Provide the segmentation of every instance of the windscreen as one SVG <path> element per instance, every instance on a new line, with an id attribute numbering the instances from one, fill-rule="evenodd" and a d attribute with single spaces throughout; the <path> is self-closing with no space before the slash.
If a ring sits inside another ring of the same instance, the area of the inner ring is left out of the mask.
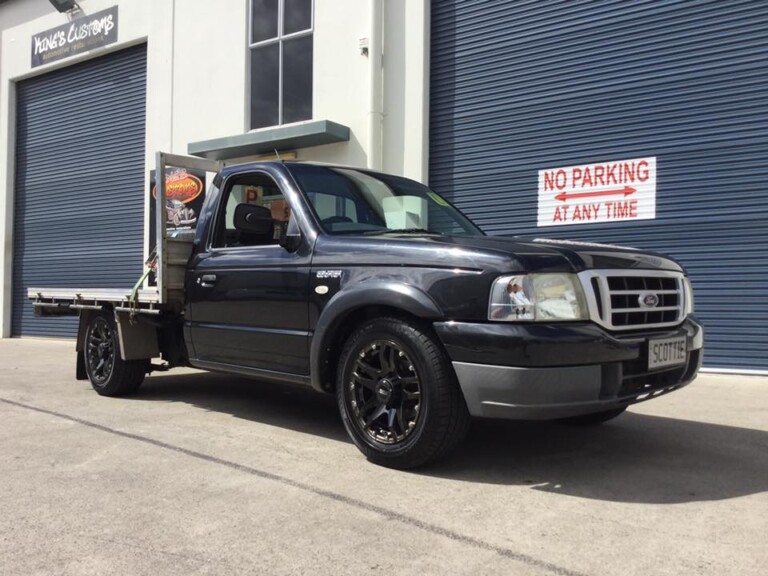
<path id="1" fill-rule="evenodd" d="M 371 235 L 390 232 L 405 232 L 473 236 L 483 235 L 482 231 L 446 200 L 422 184 L 405 178 L 353 169 L 295 164 L 289 167 L 296 180 L 313 207 L 325 231 L 330 234 L 364 234 Z"/>

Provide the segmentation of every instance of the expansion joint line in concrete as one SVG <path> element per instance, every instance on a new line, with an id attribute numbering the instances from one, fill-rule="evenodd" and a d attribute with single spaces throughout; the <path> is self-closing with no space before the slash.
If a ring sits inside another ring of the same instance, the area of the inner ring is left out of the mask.
<path id="1" fill-rule="evenodd" d="M 148 437 L 119 430 L 93 422 L 62 413 L 0 397 L 1 403 L 53 416 L 107 433 L 137 441 L 211 463 L 216 464 L 260 478 L 272 481 L 359 509 L 379 514 L 388 520 L 397 521 L 407 526 L 419 529 L 477 549 L 494 552 L 505 558 L 561 576 L 584 576 L 583 574 L 503 547 L 488 543 L 482 540 L 379 506 L 276 474 L 261 470 L 235 462 L 174 445 Z"/>

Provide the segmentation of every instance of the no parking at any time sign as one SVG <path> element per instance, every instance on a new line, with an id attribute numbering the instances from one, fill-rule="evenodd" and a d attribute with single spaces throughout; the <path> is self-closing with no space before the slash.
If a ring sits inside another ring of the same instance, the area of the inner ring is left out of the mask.
<path id="1" fill-rule="evenodd" d="M 656 202 L 656 157 L 606 162 L 540 170 L 538 174 L 538 227 L 547 226 L 596 223 L 631 220 L 654 219 Z"/>

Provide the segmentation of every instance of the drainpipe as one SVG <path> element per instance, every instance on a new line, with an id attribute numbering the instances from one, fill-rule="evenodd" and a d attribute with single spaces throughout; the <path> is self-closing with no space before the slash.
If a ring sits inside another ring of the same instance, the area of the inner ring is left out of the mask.
<path id="1" fill-rule="evenodd" d="M 383 166 L 383 50 L 383 30 L 384 26 L 383 9 L 383 0 L 370 0 L 369 65 L 370 80 L 369 85 L 370 90 L 369 99 L 369 127 L 367 156 L 368 160 L 367 167 L 376 170 L 381 170 Z"/>

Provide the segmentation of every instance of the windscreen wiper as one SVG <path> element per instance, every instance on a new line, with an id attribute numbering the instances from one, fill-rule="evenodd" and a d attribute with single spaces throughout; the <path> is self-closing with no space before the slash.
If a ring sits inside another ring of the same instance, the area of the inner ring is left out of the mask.
<path id="1" fill-rule="evenodd" d="M 375 235 L 376 234 L 386 234 L 395 233 L 399 234 L 418 233 L 425 234 L 442 235 L 442 233 L 437 231 L 420 228 L 404 228 L 400 229 L 391 229 L 377 230 L 366 233 L 367 234 Z"/>

